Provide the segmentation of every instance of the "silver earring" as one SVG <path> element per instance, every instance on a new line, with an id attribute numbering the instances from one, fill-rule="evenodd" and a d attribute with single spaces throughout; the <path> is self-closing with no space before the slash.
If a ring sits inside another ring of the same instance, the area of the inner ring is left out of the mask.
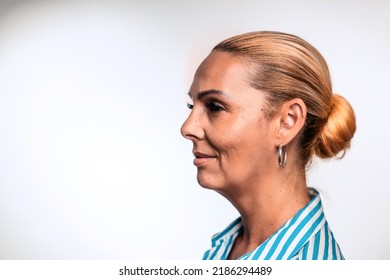
<path id="1" fill-rule="evenodd" d="M 287 158 L 287 147 L 282 144 L 280 144 L 278 150 L 278 163 L 280 167 L 284 167 L 286 166 Z"/>

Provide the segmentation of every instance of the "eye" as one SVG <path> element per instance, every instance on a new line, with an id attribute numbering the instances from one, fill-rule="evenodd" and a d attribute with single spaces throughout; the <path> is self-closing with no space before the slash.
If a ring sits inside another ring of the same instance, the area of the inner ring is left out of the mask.
<path id="1" fill-rule="evenodd" d="M 206 107 L 212 112 L 218 112 L 224 110 L 225 110 L 223 106 L 217 102 L 212 100 L 211 100 L 206 103 Z"/>
<path id="2" fill-rule="evenodd" d="M 188 109 L 192 110 L 193 108 L 193 104 L 187 103 L 187 105 Z"/>

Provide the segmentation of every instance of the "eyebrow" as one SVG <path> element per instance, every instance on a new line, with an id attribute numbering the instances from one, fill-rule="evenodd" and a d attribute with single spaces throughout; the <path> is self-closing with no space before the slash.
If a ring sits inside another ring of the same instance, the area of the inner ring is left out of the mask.
<path id="1" fill-rule="evenodd" d="M 222 91 L 214 89 L 210 89 L 208 90 L 202 91 L 197 94 L 197 97 L 199 100 L 205 97 L 205 96 L 213 94 L 222 95 L 226 97 L 228 97 L 227 94 Z M 190 92 L 188 94 L 192 100 L 192 96 Z"/>

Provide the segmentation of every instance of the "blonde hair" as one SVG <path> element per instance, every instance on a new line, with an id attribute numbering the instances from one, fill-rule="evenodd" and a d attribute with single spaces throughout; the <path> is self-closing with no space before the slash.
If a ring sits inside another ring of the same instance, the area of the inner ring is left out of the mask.
<path id="1" fill-rule="evenodd" d="M 300 134 L 300 140 L 301 160 L 306 167 L 314 155 L 324 159 L 336 156 L 350 147 L 350 143 L 356 129 L 356 121 L 354 112 L 348 101 L 340 95 L 333 94 L 331 80 L 327 64 L 317 49 L 299 37 L 285 33 L 264 31 L 262 32 L 250 32 L 227 39 L 218 44 L 213 50 L 227 52 L 242 58 L 256 66 L 250 72 L 250 82 L 251 86 L 266 93 L 266 97 L 269 107 L 267 114 L 270 118 L 274 114 L 282 103 L 295 98 L 301 98 L 307 107 L 307 114 L 304 127 Z"/>

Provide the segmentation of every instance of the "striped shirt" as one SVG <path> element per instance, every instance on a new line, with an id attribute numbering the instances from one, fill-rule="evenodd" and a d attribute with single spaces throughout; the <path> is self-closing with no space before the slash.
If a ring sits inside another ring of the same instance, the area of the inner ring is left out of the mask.
<path id="1" fill-rule="evenodd" d="M 323 209 L 319 193 L 315 190 L 311 189 L 314 195 L 310 202 L 303 208 L 297 212 L 295 216 L 290 219 L 265 241 L 255 249 L 238 258 L 240 260 L 316 260 L 339 260 L 344 258 L 331 230 L 325 218 Z M 213 236 L 212 241 L 212 248 L 204 253 L 203 260 L 226 260 L 236 238 L 243 230 L 240 217 L 233 222 L 223 231 Z"/>

